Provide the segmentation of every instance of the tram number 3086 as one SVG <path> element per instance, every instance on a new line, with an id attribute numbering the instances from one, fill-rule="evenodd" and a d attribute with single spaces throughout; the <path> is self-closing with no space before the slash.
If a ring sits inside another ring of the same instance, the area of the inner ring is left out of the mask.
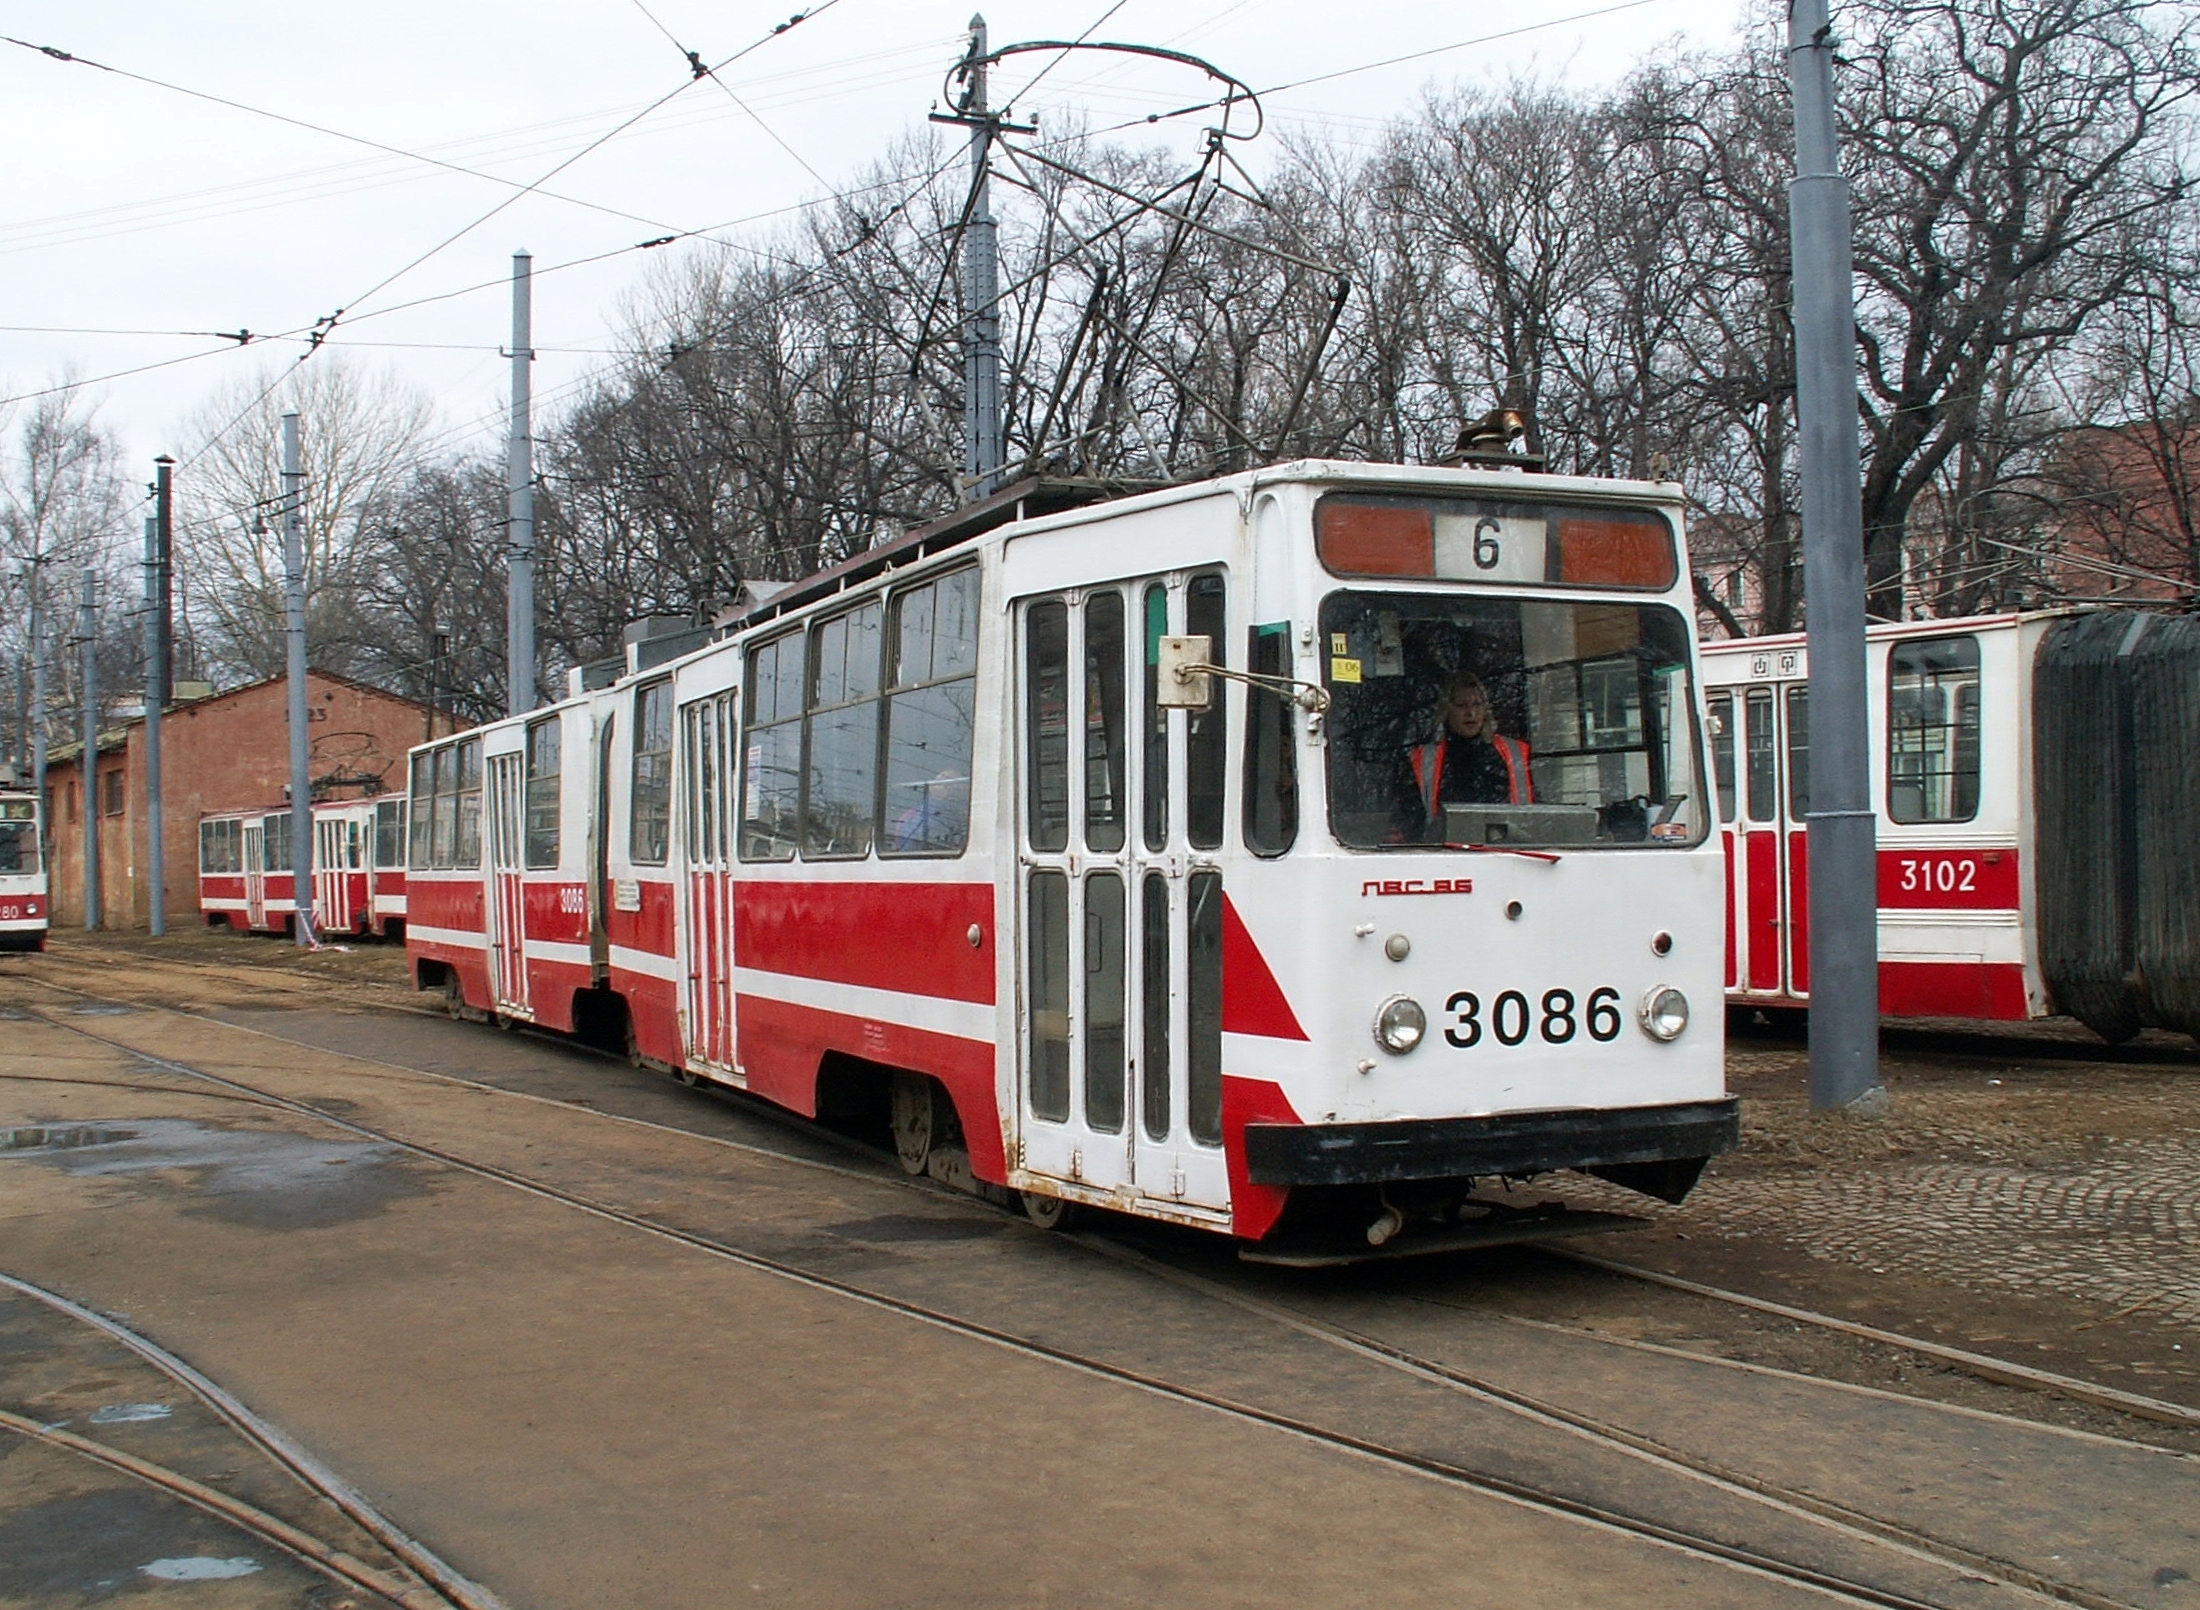
<path id="1" fill-rule="evenodd" d="M 1544 1042 L 1564 1045 L 1583 1032 L 1592 1040 L 1604 1044 L 1616 1040 L 1623 1026 L 1618 989 L 1607 986 L 1594 989 L 1580 1002 L 1573 991 L 1555 987 L 1542 993 L 1539 1009 L 1521 990 L 1505 990 L 1486 1003 L 1473 991 L 1457 991 L 1447 999 L 1445 1009 L 1452 1019 L 1442 1033 L 1447 1044 L 1460 1049 L 1473 1048 L 1489 1038 L 1506 1047 L 1519 1046 L 1535 1032 Z"/>

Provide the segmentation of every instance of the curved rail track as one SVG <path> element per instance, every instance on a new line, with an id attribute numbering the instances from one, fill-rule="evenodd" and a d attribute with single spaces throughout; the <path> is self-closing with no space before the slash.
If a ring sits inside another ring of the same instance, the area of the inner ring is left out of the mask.
<path id="1" fill-rule="evenodd" d="M 1027 1335 L 777 1257 L 725 1238 L 681 1228 L 545 1179 L 386 1130 L 176 1058 L 154 1055 L 58 1013 L 36 1014 L 50 1025 L 129 1055 L 201 1090 L 265 1105 L 718 1258 L 982 1342 L 1484 1494 L 1638 1538 L 1851 1603 L 1919 1610 L 1933 1602 L 1536 1483 L 1395 1445 Z M 1696 1483 L 1818 1527 L 2030 1597 L 2103 1610 L 2126 1610 L 2126 1602 L 1667 1446 L 1596 1417 L 1518 1391 L 1366 1333 L 1293 1311 L 1098 1235 L 1074 1238 L 1095 1253 L 1418 1381 L 1460 1393 L 1554 1435 L 1579 1439 L 1651 1467 L 1663 1477 Z M 974 1212 L 994 1211 L 933 1184 L 900 1178 L 883 1154 L 840 1136 L 852 1166 L 574 1104 L 473 1079 L 342 1053 L 348 1059 L 409 1077 L 463 1087 L 740 1150 L 794 1165 L 967 1203 Z M 2091 1384 L 2045 1377 L 2025 1384 L 2062 1391 Z M 108 998 L 42 981 L 92 1004 L 108 1004 Z M 1697 1287 L 1698 1295 L 1755 1304 L 1737 1294 Z M 1932 1352 L 1936 1345 L 1883 1333 L 1898 1344 Z M 2175 1404 L 2159 1404 L 2168 1415 L 2200 1420 Z M 1619 1276 L 1646 1273 L 1595 1261 Z M 437 1583 L 455 1605 L 468 1603 Z"/>

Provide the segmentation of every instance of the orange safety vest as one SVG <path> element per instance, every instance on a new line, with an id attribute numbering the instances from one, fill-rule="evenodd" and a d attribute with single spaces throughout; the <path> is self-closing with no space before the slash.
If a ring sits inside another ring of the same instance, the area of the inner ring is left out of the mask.
<path id="1" fill-rule="evenodd" d="M 1432 818 L 1437 814 L 1447 734 L 1409 750 L 1410 764 L 1428 816 Z M 1508 777 L 1508 804 L 1534 804 L 1534 788 L 1529 766 L 1529 748 L 1525 741 L 1491 733 L 1490 741 L 1503 759 Z"/>

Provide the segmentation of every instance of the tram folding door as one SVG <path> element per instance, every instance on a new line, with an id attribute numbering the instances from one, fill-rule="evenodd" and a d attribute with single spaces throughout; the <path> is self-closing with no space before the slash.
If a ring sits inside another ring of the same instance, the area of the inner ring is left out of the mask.
<path id="1" fill-rule="evenodd" d="M 1220 1146 L 1222 879 L 1220 868 L 1225 715 L 1222 703 L 1203 713 L 1169 712 L 1158 707 L 1154 657 L 1162 634 L 1209 634 L 1219 657 L 1225 640 L 1224 578 L 1211 573 L 1068 591 L 1022 601 L 1017 611 L 1022 736 L 1018 761 L 1021 1033 L 1018 1090 L 1021 1167 L 1102 1191 L 1222 1209 L 1228 1205 L 1227 1175 Z"/>
<path id="2" fill-rule="evenodd" d="M 683 907 L 685 1044 L 689 1063 L 725 1077 L 735 1077 L 733 948 L 735 789 L 733 783 L 738 690 L 730 690 L 683 705 L 681 716 L 685 878 Z"/>
<path id="3" fill-rule="evenodd" d="M 1740 951 L 1738 988 L 1746 994 L 1804 997 L 1808 994 L 1807 914 L 1808 691 L 1806 682 L 1747 685 L 1735 690 L 1743 773 L 1736 827 L 1737 845 L 1730 890 Z"/>
<path id="4" fill-rule="evenodd" d="M 353 823 L 343 816 L 331 814 L 318 817 L 315 822 L 315 852 L 313 866 L 313 919 L 321 934 L 348 933 L 357 930 L 359 914 L 352 900 L 351 870 L 357 861 L 357 831 Z"/>
<path id="5" fill-rule="evenodd" d="M 265 845 L 265 819 L 249 819 L 242 823 L 241 842 L 241 859 L 245 891 L 247 928 L 255 930 L 267 928 Z"/>
<path id="6" fill-rule="evenodd" d="M 512 1016 L 532 1016 L 525 941 L 525 892 L 522 855 L 525 805 L 523 755 L 517 751 L 488 756 L 486 785 L 489 840 L 489 931 L 492 989 L 498 1010 Z"/>

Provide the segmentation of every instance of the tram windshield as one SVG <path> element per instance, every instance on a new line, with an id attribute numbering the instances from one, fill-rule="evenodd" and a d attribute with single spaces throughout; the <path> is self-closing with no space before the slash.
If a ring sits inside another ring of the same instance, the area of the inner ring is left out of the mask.
<path id="1" fill-rule="evenodd" d="M 0 801 L 0 875 L 19 875 L 39 872 L 40 866 L 35 807 L 31 801 Z"/>
<path id="2" fill-rule="evenodd" d="M 1398 592 L 1346 591 L 1325 600 L 1320 619 L 1332 705 L 1327 719 L 1328 782 L 1333 833 L 1355 848 L 1500 846 L 1551 849 L 1623 845 L 1684 846 L 1701 842 L 1707 823 L 1689 667 L 1690 629 L 1679 613 L 1665 606 Z"/>

